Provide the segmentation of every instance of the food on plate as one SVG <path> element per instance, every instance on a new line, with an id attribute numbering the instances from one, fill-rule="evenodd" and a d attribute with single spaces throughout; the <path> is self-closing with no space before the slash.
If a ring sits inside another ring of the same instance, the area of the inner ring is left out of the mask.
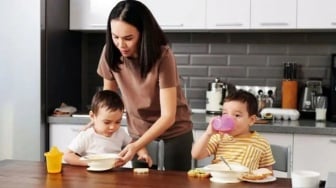
<path id="1" fill-rule="evenodd" d="M 242 178 L 250 180 L 261 180 L 273 175 L 273 172 L 270 170 L 266 168 L 259 168 L 261 169 L 257 169 L 247 173 L 244 173 L 242 176 Z"/>
<path id="2" fill-rule="evenodd" d="M 201 169 L 192 169 L 187 172 L 187 173 L 189 177 L 202 178 L 208 178 L 210 175 L 210 173 L 205 171 Z"/>
<path id="3" fill-rule="evenodd" d="M 147 168 L 134 168 L 133 171 L 134 173 L 139 174 L 148 174 L 149 173 L 149 169 Z"/>

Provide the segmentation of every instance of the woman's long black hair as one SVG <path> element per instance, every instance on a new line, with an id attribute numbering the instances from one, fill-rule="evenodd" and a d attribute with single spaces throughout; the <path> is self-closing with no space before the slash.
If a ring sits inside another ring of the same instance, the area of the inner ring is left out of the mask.
<path id="1" fill-rule="evenodd" d="M 156 62 L 160 57 L 162 52 L 160 47 L 163 45 L 167 45 L 168 42 L 162 30 L 158 24 L 154 17 L 148 8 L 142 3 L 138 1 L 134 0 L 125 0 L 121 1 L 112 9 L 108 18 L 107 26 L 106 39 L 106 50 L 105 57 L 107 61 L 109 66 L 113 71 L 117 72 L 121 71 L 119 66 L 122 62 L 120 60 L 121 54 L 120 52 L 113 42 L 112 38 L 111 27 L 111 22 L 113 19 L 123 21 L 136 27 L 140 34 L 138 50 L 139 54 L 139 61 L 141 69 L 140 68 L 141 77 L 145 78 L 147 74 L 151 69 Z"/>

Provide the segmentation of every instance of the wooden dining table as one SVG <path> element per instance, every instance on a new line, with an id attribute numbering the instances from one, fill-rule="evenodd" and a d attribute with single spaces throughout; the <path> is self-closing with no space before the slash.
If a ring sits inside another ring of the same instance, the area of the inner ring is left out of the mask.
<path id="1" fill-rule="evenodd" d="M 99 172 L 88 171 L 87 167 L 75 166 L 63 164 L 61 173 L 51 174 L 47 173 L 45 162 L 10 160 L 2 160 L 0 163 L 0 187 L 7 188 L 61 188 L 111 188 L 115 187 L 126 188 L 158 188 L 163 187 L 182 188 L 218 188 L 216 187 L 225 188 L 282 188 L 291 187 L 291 180 L 288 178 L 277 178 L 275 182 L 261 183 L 253 183 L 245 182 L 225 184 L 221 183 L 212 183 L 209 178 L 196 178 L 188 177 L 187 172 L 177 171 L 162 171 L 150 169 L 149 174 L 135 174 L 131 168 L 115 168 L 110 170 Z"/>

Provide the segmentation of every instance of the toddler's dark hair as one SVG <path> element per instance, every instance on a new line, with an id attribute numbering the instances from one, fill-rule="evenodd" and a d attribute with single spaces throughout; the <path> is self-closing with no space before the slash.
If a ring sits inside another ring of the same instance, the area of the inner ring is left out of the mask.
<path id="1" fill-rule="evenodd" d="M 258 113 L 258 105 L 257 100 L 255 96 L 249 92 L 240 89 L 240 90 L 235 91 L 230 93 L 224 100 L 224 102 L 235 101 L 239 101 L 243 103 L 247 103 L 247 110 L 249 115 L 257 115 Z"/>
<path id="2" fill-rule="evenodd" d="M 99 109 L 104 108 L 104 107 L 111 111 L 121 110 L 122 111 L 124 110 L 124 106 L 123 102 L 121 98 L 116 92 L 108 90 L 101 90 L 103 91 L 99 91 L 93 96 L 91 104 L 91 110 L 96 116 L 99 110 Z"/>

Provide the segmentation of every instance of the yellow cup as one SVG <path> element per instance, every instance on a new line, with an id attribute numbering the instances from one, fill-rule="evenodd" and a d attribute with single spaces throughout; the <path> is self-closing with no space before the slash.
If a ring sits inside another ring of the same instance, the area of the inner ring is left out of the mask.
<path id="1" fill-rule="evenodd" d="M 49 152 L 44 153 L 44 154 L 46 158 L 46 162 L 47 170 L 48 173 L 60 173 L 62 169 L 62 159 L 63 153 L 59 151 L 57 147 L 53 146 L 50 150 Z"/>

